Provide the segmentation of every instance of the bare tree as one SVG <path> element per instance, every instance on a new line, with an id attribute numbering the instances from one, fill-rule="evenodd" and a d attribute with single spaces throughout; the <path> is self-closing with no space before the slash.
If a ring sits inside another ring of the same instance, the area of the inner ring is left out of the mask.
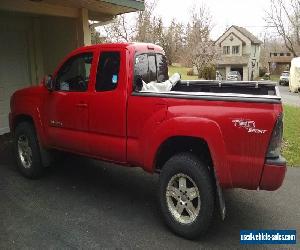
<path id="1" fill-rule="evenodd" d="M 216 57 L 217 57 L 217 52 L 215 48 L 214 43 L 210 38 L 210 34 L 212 27 L 212 18 L 210 14 L 208 9 L 203 5 L 197 9 L 195 8 L 191 15 L 191 20 L 189 25 L 187 28 L 187 38 L 186 51 L 185 55 L 187 60 L 189 60 L 192 65 L 196 67 L 198 73 L 198 77 L 201 78 L 203 77 L 203 73 L 205 68 L 209 67 L 214 65 Z"/>
<path id="2" fill-rule="evenodd" d="M 106 35 L 106 42 L 131 42 L 135 34 L 135 24 L 133 21 L 136 17 L 135 13 L 131 13 L 129 14 L 123 14 L 118 16 L 110 23 L 102 27 L 103 30 Z"/>
<path id="3" fill-rule="evenodd" d="M 147 0 L 145 3 L 145 10 L 137 13 L 119 15 L 110 23 L 102 27 L 100 32 L 94 31 L 93 36 L 93 42 L 103 42 L 103 36 L 100 40 L 100 33 L 105 37 L 104 42 L 140 42 L 153 43 L 161 46 L 164 50 L 168 59 L 168 63 L 179 62 L 184 57 L 186 37 L 184 25 L 173 20 L 169 26 L 165 26 L 161 17 L 154 14 L 157 0 Z"/>
<path id="4" fill-rule="evenodd" d="M 277 32 L 283 40 L 286 47 L 294 56 L 298 56 L 300 44 L 300 0 L 290 0 L 286 1 L 282 0 L 270 0 L 270 8 L 266 12 L 266 21 L 268 25 L 276 29 Z"/>
<path id="5" fill-rule="evenodd" d="M 270 67 L 269 63 L 271 59 L 270 57 L 270 53 L 274 53 L 275 52 L 279 53 L 285 51 L 286 51 L 286 49 L 284 44 L 281 38 L 272 37 L 269 33 L 266 33 L 264 34 L 263 43 L 261 47 L 260 60 L 260 64 L 263 71 L 268 72 L 270 71 Z"/>

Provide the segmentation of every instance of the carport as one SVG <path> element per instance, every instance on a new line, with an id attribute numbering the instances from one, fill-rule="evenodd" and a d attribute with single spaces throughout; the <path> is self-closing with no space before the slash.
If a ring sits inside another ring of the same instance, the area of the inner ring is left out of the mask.
<path id="1" fill-rule="evenodd" d="M 89 20 L 96 21 L 100 24 L 113 19 L 116 15 L 128 12 L 138 11 L 144 9 L 144 2 L 135 0 L 123 0 L 119 1 L 115 0 L 1 0 L 0 3 L 0 115 L 0 135 L 9 131 L 8 121 L 9 103 L 10 97 L 15 90 L 21 88 L 39 83 L 42 78 L 45 74 L 52 73 L 56 66 L 63 58 L 67 53 L 80 46 L 91 44 L 91 37 Z"/>

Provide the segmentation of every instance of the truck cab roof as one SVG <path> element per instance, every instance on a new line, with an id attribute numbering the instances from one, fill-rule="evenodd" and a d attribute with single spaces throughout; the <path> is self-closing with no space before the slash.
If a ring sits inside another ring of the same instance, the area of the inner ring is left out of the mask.
<path id="1" fill-rule="evenodd" d="M 133 49 L 138 52 L 143 51 L 147 51 L 164 52 L 162 47 L 159 46 L 151 43 L 142 43 L 130 42 L 126 42 L 124 43 L 107 43 L 92 45 L 81 47 L 75 50 L 75 52 L 81 51 L 86 49 L 97 48 L 108 48 L 113 49 L 111 48 L 126 49 Z"/>

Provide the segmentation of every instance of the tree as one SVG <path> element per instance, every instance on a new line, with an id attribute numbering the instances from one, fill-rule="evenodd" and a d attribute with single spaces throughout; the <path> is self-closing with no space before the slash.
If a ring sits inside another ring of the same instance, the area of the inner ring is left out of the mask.
<path id="1" fill-rule="evenodd" d="M 266 21 L 268 25 L 276 29 L 277 32 L 283 40 L 286 47 L 295 57 L 298 56 L 300 45 L 300 0 L 290 0 L 286 1 L 282 0 L 270 0 L 270 8 L 266 12 Z"/>
<path id="2" fill-rule="evenodd" d="M 145 6 L 145 10 L 143 11 L 138 12 L 138 17 L 137 15 L 135 30 L 136 34 L 134 38 L 134 41 L 150 43 L 154 43 L 155 41 L 156 33 L 155 35 L 154 29 L 158 23 L 162 22 L 161 18 L 156 19 L 156 17 L 152 15 L 156 6 L 156 1 L 146 1 L 144 2 Z"/>
<path id="3" fill-rule="evenodd" d="M 212 67 L 217 56 L 217 52 L 215 48 L 214 43 L 210 38 L 210 34 L 212 27 L 212 19 L 210 14 L 207 8 L 203 5 L 197 9 L 195 8 L 191 15 L 191 20 L 187 28 L 187 32 L 186 36 L 187 38 L 186 47 L 186 51 L 185 55 L 187 60 L 191 63 L 192 66 L 196 67 L 198 73 L 198 77 L 200 78 L 204 77 L 204 73 L 207 68 L 212 68 Z"/>
<path id="4" fill-rule="evenodd" d="M 135 25 L 132 21 L 132 18 L 134 18 L 135 13 L 131 13 L 129 14 L 125 14 L 119 15 L 110 23 L 106 25 L 102 26 L 102 31 L 106 34 L 106 38 L 105 41 L 108 42 L 131 42 L 135 34 Z"/>

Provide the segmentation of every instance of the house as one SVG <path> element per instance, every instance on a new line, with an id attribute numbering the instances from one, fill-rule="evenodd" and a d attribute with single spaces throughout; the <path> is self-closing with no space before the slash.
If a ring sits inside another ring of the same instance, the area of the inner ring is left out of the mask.
<path id="1" fill-rule="evenodd" d="M 101 24 L 113 19 L 116 15 L 128 12 L 140 11 L 144 9 L 144 2 L 139 0 L 124 0 L 120 1 L 116 0 L 1 0 L 0 3 L 0 115 L 0 135 L 9 131 L 8 120 L 10 97 L 14 91 L 21 88 L 39 83 L 43 76 L 52 73 L 57 65 L 64 57 L 67 53 L 80 46 L 91 44 L 90 22 L 88 20 L 97 21 Z"/>
<path id="2" fill-rule="evenodd" d="M 255 79 L 259 74 L 259 70 L 260 48 L 262 42 L 251 33 L 243 27 L 235 26 L 233 25 L 224 32 L 215 42 L 215 44 L 220 52 L 220 56 L 216 62 L 216 68 L 222 75 L 224 79 L 230 71 L 239 71 L 242 77 L 242 80 L 246 81 Z"/>
<path id="3" fill-rule="evenodd" d="M 291 53 L 285 50 L 282 50 L 278 51 L 273 51 L 269 53 L 268 63 L 269 69 L 269 71 L 273 74 L 280 74 L 284 71 L 285 71 L 289 70 L 291 65 L 291 61 L 294 57 Z"/>

